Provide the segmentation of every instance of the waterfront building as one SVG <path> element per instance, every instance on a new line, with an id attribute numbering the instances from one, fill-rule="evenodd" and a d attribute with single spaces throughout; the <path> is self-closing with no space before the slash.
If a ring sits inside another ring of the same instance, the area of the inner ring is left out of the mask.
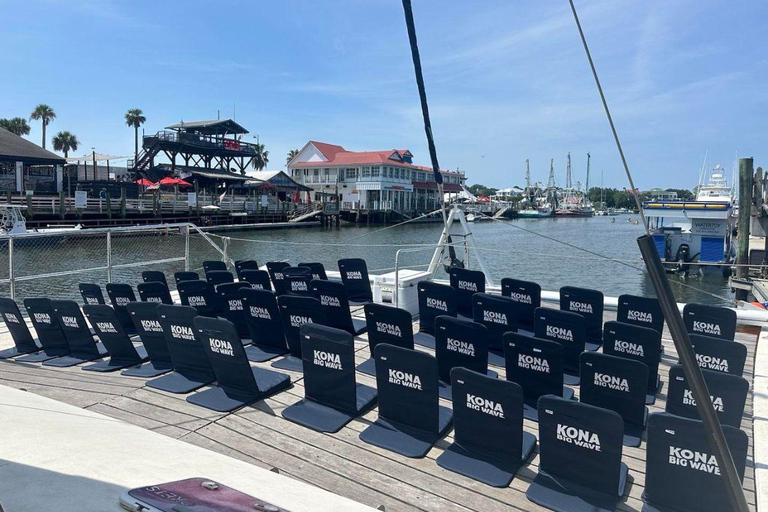
<path id="1" fill-rule="evenodd" d="M 0 192 L 21 192 L 29 190 L 35 193 L 56 193 L 62 191 L 63 173 L 63 167 L 66 162 L 65 159 L 7 130 L 0 128 Z"/>
<path id="2" fill-rule="evenodd" d="M 440 203 L 436 184 L 431 168 L 413 164 L 413 155 L 408 149 L 395 149 L 363 152 L 349 151 L 339 145 L 309 141 L 288 164 L 289 174 L 296 181 L 312 189 L 313 198 L 326 200 L 334 198 L 341 203 L 341 210 L 393 210 L 401 212 L 422 212 L 435 209 Z M 466 179 L 464 172 L 440 170 L 444 180 L 444 193 L 459 193 Z"/>

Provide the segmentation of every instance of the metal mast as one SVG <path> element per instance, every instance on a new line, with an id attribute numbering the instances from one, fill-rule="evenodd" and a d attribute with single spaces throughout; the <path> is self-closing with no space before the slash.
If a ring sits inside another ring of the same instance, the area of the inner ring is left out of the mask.
<path id="1" fill-rule="evenodd" d="M 555 179 L 553 163 L 553 159 L 551 159 L 549 175 L 548 180 L 547 188 L 551 190 L 555 188 Z"/>
<path id="2" fill-rule="evenodd" d="M 589 152 L 587 154 L 587 160 L 586 181 L 586 194 L 590 193 L 589 192 L 590 187 L 589 183 L 590 173 L 590 162 L 591 156 Z"/>
<path id="3" fill-rule="evenodd" d="M 571 161 L 570 152 L 568 152 L 567 157 L 567 161 L 566 182 L 566 190 L 570 190 L 572 187 Z"/>
<path id="4" fill-rule="evenodd" d="M 526 159 L 526 186 L 527 192 L 530 192 L 531 184 L 531 180 L 529 163 L 529 159 Z"/>

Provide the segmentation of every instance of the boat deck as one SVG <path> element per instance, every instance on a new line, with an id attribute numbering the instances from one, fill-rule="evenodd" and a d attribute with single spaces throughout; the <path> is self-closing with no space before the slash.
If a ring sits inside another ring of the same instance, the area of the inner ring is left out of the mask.
<path id="1" fill-rule="evenodd" d="M 377 417 L 376 409 L 353 421 L 336 434 L 321 434 L 284 420 L 279 412 L 303 397 L 303 383 L 301 374 L 290 374 L 294 384 L 289 390 L 231 414 L 220 414 L 186 403 L 185 397 L 147 388 L 142 380 L 119 375 L 85 372 L 78 368 L 50 368 L 36 364 L 0 361 L 0 385 L 21 389 L 125 421 L 268 469 L 276 468 L 280 473 L 373 507 L 384 506 L 387 511 L 469 511 L 546 510 L 525 499 L 525 491 L 537 472 L 538 452 L 522 467 L 509 488 L 494 488 L 442 469 L 434 461 L 451 441 L 451 435 L 436 444 L 425 459 L 410 459 L 361 442 L 357 435 Z M 617 510 L 640 512 L 643 504 L 641 500 L 645 479 L 645 440 L 639 448 L 624 447 L 623 460 L 629 467 L 631 480 Z M 741 427 L 749 435 L 750 443 L 744 485 L 751 510 L 756 510 L 753 459 L 753 398 L 750 390 Z M 676 352 L 669 333 L 665 331 L 663 341 L 666 350 L 659 370 L 664 386 L 650 412 L 664 411 L 669 367 L 677 362 Z M 736 339 L 747 346 L 749 353 L 744 375 L 752 385 L 758 328 L 740 328 Z M 357 363 L 370 357 L 364 335 L 356 339 Z M 0 329 L 0 349 L 13 345 L 4 324 Z M 524 429 L 537 436 L 537 424 L 525 419 Z M 358 373 L 358 381 L 370 385 L 376 385 L 372 377 Z M 606 312 L 605 321 L 614 319 L 614 312 Z M 503 368 L 495 368 L 503 376 Z"/>

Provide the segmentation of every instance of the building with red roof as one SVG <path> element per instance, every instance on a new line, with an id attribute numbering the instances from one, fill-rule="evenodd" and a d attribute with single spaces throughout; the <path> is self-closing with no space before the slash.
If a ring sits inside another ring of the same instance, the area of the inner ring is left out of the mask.
<path id="1" fill-rule="evenodd" d="M 431 168 L 413 164 L 413 155 L 408 149 L 393 149 L 377 151 L 349 151 L 338 145 L 309 141 L 288 164 L 289 173 L 294 180 L 311 188 L 316 198 L 328 198 L 335 197 L 345 211 L 354 209 L 412 211 L 432 211 L 440 204 L 436 182 Z M 461 191 L 466 178 L 464 172 L 441 170 L 445 193 Z"/>

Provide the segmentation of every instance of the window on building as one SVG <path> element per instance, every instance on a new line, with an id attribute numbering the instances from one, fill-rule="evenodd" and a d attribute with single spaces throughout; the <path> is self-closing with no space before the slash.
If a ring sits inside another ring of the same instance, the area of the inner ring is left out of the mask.
<path id="1" fill-rule="evenodd" d="M 371 175 L 371 168 L 369 167 L 362 167 L 362 177 L 365 178 L 370 177 Z"/>
<path id="2" fill-rule="evenodd" d="M 380 175 L 380 167 L 372 167 L 371 177 L 379 177 Z"/>

